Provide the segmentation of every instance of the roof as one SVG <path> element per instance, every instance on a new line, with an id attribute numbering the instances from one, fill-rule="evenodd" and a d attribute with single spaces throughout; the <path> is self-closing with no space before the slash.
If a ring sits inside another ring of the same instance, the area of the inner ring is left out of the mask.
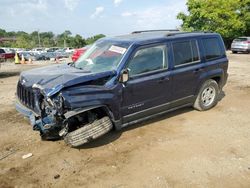
<path id="1" fill-rule="evenodd" d="M 110 38 L 107 39 L 111 40 L 124 42 L 133 43 L 143 43 L 154 42 L 171 39 L 176 38 L 181 38 L 195 36 L 199 36 L 215 34 L 216 33 L 206 32 L 184 32 L 173 30 L 150 30 L 146 31 L 139 31 L 133 32 L 130 34 L 118 36 Z"/>

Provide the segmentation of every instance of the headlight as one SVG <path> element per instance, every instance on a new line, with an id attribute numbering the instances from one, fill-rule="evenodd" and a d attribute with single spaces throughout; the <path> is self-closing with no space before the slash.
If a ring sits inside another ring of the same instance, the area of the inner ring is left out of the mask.
<path id="1" fill-rule="evenodd" d="M 51 107 L 55 107 L 55 105 L 51 99 L 49 98 L 46 99 L 46 100 Z"/>
<path id="2" fill-rule="evenodd" d="M 62 115 L 63 113 L 63 106 L 64 100 L 61 94 L 58 95 L 51 100 L 52 104 L 53 104 L 53 108 L 57 110 L 58 114 Z"/>

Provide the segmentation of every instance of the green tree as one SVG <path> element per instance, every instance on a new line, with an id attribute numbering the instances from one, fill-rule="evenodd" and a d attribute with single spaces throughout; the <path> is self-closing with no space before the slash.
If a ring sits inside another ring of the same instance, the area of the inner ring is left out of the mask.
<path id="1" fill-rule="evenodd" d="M 19 48 L 31 48 L 33 47 L 30 42 L 30 40 L 26 37 L 22 35 L 16 37 L 16 42 L 12 44 L 11 48 L 12 47 Z"/>
<path id="2" fill-rule="evenodd" d="M 97 34 L 99 35 L 96 35 L 92 37 L 87 38 L 86 41 L 87 44 L 91 44 L 98 40 L 99 39 L 105 37 L 105 35 L 101 34 Z"/>
<path id="3" fill-rule="evenodd" d="M 86 43 L 85 39 L 84 39 L 79 35 L 78 34 L 74 37 L 73 41 L 72 46 L 78 48 L 82 47 L 86 45 Z"/>
<path id="4" fill-rule="evenodd" d="M 5 37 L 6 35 L 6 31 L 2 29 L 0 29 L 0 37 Z"/>
<path id="5" fill-rule="evenodd" d="M 234 38 L 245 35 L 250 35 L 249 31 L 250 21 L 250 0 L 188 0 L 187 5 L 188 10 L 188 14 L 181 12 L 177 15 L 178 19 L 182 20 L 182 29 L 186 31 L 211 31 L 220 33 L 228 45 Z"/>
<path id="6" fill-rule="evenodd" d="M 65 47 L 63 46 L 78 48 L 85 46 L 87 44 L 91 44 L 97 40 L 103 37 L 105 37 L 105 35 L 101 34 L 90 37 L 88 39 L 84 39 L 81 35 L 77 34 L 74 37 L 71 32 L 71 31 L 67 30 L 62 33 L 57 35 L 52 32 L 42 32 L 34 31 L 30 33 L 27 33 L 23 31 L 19 31 L 17 32 L 11 31 L 9 32 L 5 30 L 0 28 L 0 37 L 7 37 L 14 38 L 17 40 L 15 41 L 6 41 L 0 44 L 0 46 L 6 47 L 21 48 L 31 48 L 38 47 L 39 45 L 39 38 L 40 36 L 40 41 L 41 47 L 54 47 L 52 46 Z"/>

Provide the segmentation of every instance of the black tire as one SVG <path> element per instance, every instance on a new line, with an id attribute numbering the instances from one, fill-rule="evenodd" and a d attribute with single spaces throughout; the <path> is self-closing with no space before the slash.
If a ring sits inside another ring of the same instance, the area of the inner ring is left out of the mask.
<path id="1" fill-rule="evenodd" d="M 236 51 L 232 51 L 233 54 L 236 54 L 238 52 Z"/>
<path id="2" fill-rule="evenodd" d="M 219 95 L 220 91 L 219 87 L 216 81 L 211 79 L 210 79 L 206 81 L 201 87 L 195 102 L 193 106 L 196 110 L 203 111 L 208 110 L 214 107 L 218 102 Z M 207 93 L 211 93 L 207 95 L 206 95 Z M 211 96 L 211 101 L 210 99 Z"/>
<path id="3" fill-rule="evenodd" d="M 65 143 L 71 146 L 72 147 L 77 147 L 89 142 L 100 137 L 105 134 L 111 130 L 113 126 L 111 121 L 109 117 L 106 116 L 102 118 L 93 122 L 93 123 L 86 125 L 83 127 L 71 132 L 67 134 L 64 138 Z"/>

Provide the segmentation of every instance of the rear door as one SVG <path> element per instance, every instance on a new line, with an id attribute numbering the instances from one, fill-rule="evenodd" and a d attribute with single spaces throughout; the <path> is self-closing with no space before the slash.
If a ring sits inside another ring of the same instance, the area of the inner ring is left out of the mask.
<path id="1" fill-rule="evenodd" d="M 139 119 L 155 113 L 167 106 L 168 101 L 169 103 L 171 92 L 171 85 L 170 74 L 168 68 L 167 48 L 165 44 L 161 44 L 157 45 L 139 48 L 134 54 L 126 67 L 129 69 L 129 79 L 124 86 L 123 91 L 122 111 L 123 117 L 123 123 L 124 123 Z"/>
<path id="2" fill-rule="evenodd" d="M 172 79 L 173 84 L 172 97 L 173 106 L 177 106 L 192 102 L 194 97 L 199 80 L 200 75 L 204 73 L 204 65 L 201 61 L 199 49 L 198 40 L 194 39 L 185 39 L 172 42 L 172 59 L 173 63 L 172 72 Z"/>

